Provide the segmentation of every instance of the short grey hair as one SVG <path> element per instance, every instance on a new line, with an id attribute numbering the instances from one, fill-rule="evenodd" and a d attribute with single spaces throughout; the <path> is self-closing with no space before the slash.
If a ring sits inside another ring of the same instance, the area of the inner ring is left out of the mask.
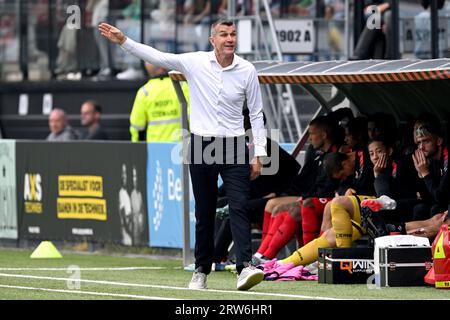
<path id="1" fill-rule="evenodd" d="M 210 34 L 212 36 L 214 36 L 216 32 L 215 29 L 218 25 L 235 26 L 235 25 L 234 21 L 227 19 L 222 19 L 224 18 L 217 20 L 216 22 L 211 25 L 211 29 Z"/>
<path id="2" fill-rule="evenodd" d="M 58 113 L 64 118 L 66 118 L 66 114 L 65 110 L 64 110 L 60 108 L 56 108 L 52 109 L 50 113 Z"/>

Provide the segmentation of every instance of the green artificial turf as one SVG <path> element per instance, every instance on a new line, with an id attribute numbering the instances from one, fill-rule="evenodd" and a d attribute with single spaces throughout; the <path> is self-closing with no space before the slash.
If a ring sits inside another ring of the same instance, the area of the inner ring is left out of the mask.
<path id="1" fill-rule="evenodd" d="M 450 299 L 450 291 L 429 287 L 385 288 L 380 289 L 370 288 L 366 285 L 339 285 L 319 284 L 315 281 L 278 282 L 266 281 L 246 292 L 235 291 L 236 275 L 228 271 L 212 272 L 208 279 L 208 290 L 186 290 L 187 285 L 193 273 L 182 270 L 182 260 L 172 259 L 118 256 L 111 256 L 93 253 L 87 254 L 62 253 L 63 259 L 30 259 L 31 250 L 7 249 L 0 249 L 0 299 L 56 299 L 60 300 L 109 299 L 177 299 L 226 300 L 257 300 L 336 299 L 360 299 L 367 300 L 388 299 L 417 300 L 434 299 Z M 83 270 L 83 268 L 117 268 L 120 267 L 149 267 L 162 269 L 128 270 Z M 81 268 L 78 275 L 68 270 L 69 266 L 75 266 Z M 5 270 L 5 268 L 30 268 L 27 270 Z M 60 270 L 40 270 L 36 268 L 63 268 Z M 61 290 L 61 292 L 43 291 L 44 290 Z M 78 276 L 82 281 L 77 283 Z"/>

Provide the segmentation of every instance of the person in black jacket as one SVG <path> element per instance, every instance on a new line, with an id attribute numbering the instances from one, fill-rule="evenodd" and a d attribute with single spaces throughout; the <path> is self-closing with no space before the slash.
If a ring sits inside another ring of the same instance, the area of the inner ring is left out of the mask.
<path id="1" fill-rule="evenodd" d="M 253 258 L 257 263 L 261 262 L 265 252 L 269 258 L 279 250 L 271 246 L 272 238 L 278 228 L 284 221 L 284 219 L 289 219 L 289 230 L 283 230 L 283 239 L 276 243 L 284 243 L 288 241 L 297 234 L 299 243 L 301 243 L 301 235 L 297 233 L 299 221 L 292 216 L 299 216 L 299 211 L 302 204 L 302 197 L 308 197 L 312 194 L 323 193 L 323 197 L 333 197 L 334 187 L 330 187 L 322 168 L 323 158 L 327 153 L 337 151 L 338 147 L 334 144 L 333 135 L 336 131 L 335 126 L 338 126 L 332 118 L 325 116 L 319 116 L 311 121 L 309 125 L 309 134 L 310 146 L 306 153 L 304 166 L 299 174 L 295 177 L 290 186 L 281 196 L 271 199 L 267 203 L 264 210 L 263 233 L 261 244 Z M 269 248 L 273 249 L 269 255 L 266 251 Z"/>
<path id="2" fill-rule="evenodd" d="M 319 116 L 311 121 L 309 125 L 309 136 L 310 146 L 306 152 L 304 164 L 300 172 L 292 181 L 289 187 L 284 190 L 279 196 L 270 200 L 265 207 L 265 218 L 271 216 L 274 212 L 278 211 L 276 207 L 284 204 L 288 204 L 297 201 L 303 194 L 308 192 L 312 188 L 316 188 L 316 179 L 320 172 L 320 166 L 322 165 L 323 157 L 329 152 L 338 150 L 334 144 L 333 137 L 334 128 L 335 123 L 325 116 Z"/>
<path id="3" fill-rule="evenodd" d="M 301 166 L 298 161 L 275 141 L 267 137 L 267 151 L 269 162 L 263 165 L 264 168 L 277 168 L 276 174 L 267 174 L 261 175 L 250 182 L 250 197 L 247 203 L 247 208 L 249 212 L 251 222 L 260 225 L 262 224 L 264 207 L 269 200 L 282 194 L 290 185 L 299 172 Z M 223 183 L 218 192 L 217 210 L 216 219 L 213 262 L 216 271 L 223 270 L 224 266 L 230 263 L 230 254 L 229 250 L 232 239 L 228 209 L 228 200 Z M 243 112 L 244 118 L 244 127 L 248 133 L 251 128 L 249 116 L 249 112 L 248 108 L 244 108 Z"/>
<path id="4" fill-rule="evenodd" d="M 432 197 L 433 203 L 430 207 L 420 211 L 415 211 L 414 220 L 423 220 L 428 218 L 447 209 L 450 202 L 450 178 L 448 170 L 448 150 L 444 143 L 443 133 L 441 133 L 439 123 L 429 123 L 422 124 L 415 129 L 414 135 L 417 148 L 412 156 L 415 168 L 419 177 L 425 184 Z"/>
<path id="5" fill-rule="evenodd" d="M 361 237 L 367 231 L 362 227 L 363 221 L 361 203 L 375 199 L 374 194 L 367 195 L 360 194 L 334 198 L 331 204 L 332 228 L 325 231 L 322 235 L 296 251 L 288 257 L 279 262 L 280 264 L 306 265 L 317 260 L 319 247 L 350 247 L 353 241 Z M 369 143 L 369 152 L 373 166 L 373 172 L 376 177 L 374 184 L 379 197 L 380 193 L 395 194 L 408 194 L 412 196 L 414 192 L 413 188 L 408 188 L 409 192 L 398 188 L 406 188 L 404 183 L 393 183 L 398 179 L 412 174 L 405 172 L 400 175 L 399 169 L 390 158 L 393 152 L 391 147 L 380 139 Z M 425 221 L 415 221 L 399 223 L 388 223 L 382 218 L 384 231 L 389 230 L 395 231 L 398 226 L 399 232 L 405 234 L 415 234 L 430 237 L 434 236 L 442 223 L 449 223 L 447 212 L 443 212 Z M 328 173 L 336 178 L 340 178 L 348 176 L 356 170 L 355 157 L 337 153 L 326 155 L 324 162 Z M 391 198 L 391 203 L 385 203 L 386 208 L 395 203 Z"/>
<path id="6" fill-rule="evenodd" d="M 371 160 L 374 165 L 373 169 L 374 173 L 374 186 L 377 197 L 382 197 L 395 200 L 396 204 L 395 209 L 386 211 L 382 210 L 379 214 L 389 220 L 403 222 L 414 220 L 413 214 L 414 208 L 423 202 L 424 192 L 427 193 L 425 186 L 420 180 L 417 175 L 411 158 L 394 152 L 394 148 L 387 139 L 382 136 L 379 136 L 370 142 L 369 152 Z M 369 206 L 373 203 L 375 210 L 378 212 L 383 203 L 378 200 L 365 200 L 364 203 Z"/>
<path id="7" fill-rule="evenodd" d="M 247 206 L 250 216 L 250 221 L 258 225 L 262 225 L 264 207 L 269 200 L 281 194 L 287 188 L 298 173 L 301 167 L 297 160 L 277 143 L 269 138 L 267 138 L 267 149 L 268 157 L 278 162 L 279 169 L 274 175 L 261 175 L 250 182 L 250 197 Z M 228 200 L 226 196 L 226 190 L 223 185 L 219 188 L 218 211 L 217 209 L 215 240 L 213 263 L 216 271 L 222 270 L 223 264 L 229 262 L 229 248 L 232 241 L 232 237 L 229 217 L 228 212 Z M 275 160 L 272 151 L 278 149 L 278 159 Z"/>
<path id="8" fill-rule="evenodd" d="M 82 104 L 81 109 L 81 125 L 87 129 L 82 137 L 83 140 L 107 140 L 109 139 L 108 135 L 105 130 L 101 127 L 100 123 L 102 108 L 100 104 L 93 100 L 87 100 Z"/>
<path id="9" fill-rule="evenodd" d="M 337 188 L 337 194 L 346 196 L 353 195 L 375 195 L 374 186 L 373 166 L 369 154 L 365 148 L 364 150 L 354 151 L 346 154 L 342 153 L 336 153 L 327 155 L 324 160 L 324 166 L 326 171 L 329 176 L 340 181 L 340 182 Z"/>

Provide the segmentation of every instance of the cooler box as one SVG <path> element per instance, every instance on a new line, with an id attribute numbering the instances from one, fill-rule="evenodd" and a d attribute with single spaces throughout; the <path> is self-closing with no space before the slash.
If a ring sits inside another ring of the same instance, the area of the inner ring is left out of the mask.
<path id="1" fill-rule="evenodd" d="M 390 236 L 386 236 L 375 239 L 374 263 L 375 269 L 375 282 L 378 287 L 418 286 L 425 286 L 424 277 L 428 271 L 432 266 L 432 251 L 427 238 L 419 237 L 408 235 L 394 235 Z"/>
<path id="2" fill-rule="evenodd" d="M 415 286 L 425 286 L 424 276 L 432 266 L 432 251 L 430 246 L 399 246 L 397 247 L 392 247 L 380 248 L 379 256 L 380 258 L 380 287 L 386 287 Z"/>
<path id="3" fill-rule="evenodd" d="M 373 248 L 367 248 L 354 247 L 350 248 L 319 248 L 318 271 L 318 283 L 337 284 L 352 284 L 367 283 L 368 278 L 374 273 L 373 258 Z"/>

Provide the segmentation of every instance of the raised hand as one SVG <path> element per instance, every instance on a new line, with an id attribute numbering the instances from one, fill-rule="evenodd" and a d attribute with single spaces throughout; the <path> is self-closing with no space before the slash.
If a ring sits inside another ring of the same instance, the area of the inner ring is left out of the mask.
<path id="1" fill-rule="evenodd" d="M 352 188 L 348 188 L 350 189 L 347 189 L 344 195 L 347 196 L 352 196 L 356 195 L 356 190 Z"/>
<path id="2" fill-rule="evenodd" d="M 117 44 L 121 45 L 126 41 L 127 37 L 117 28 L 109 24 L 105 23 L 101 23 L 98 28 L 101 34 L 105 37 L 110 41 Z"/>
<path id="3" fill-rule="evenodd" d="M 258 157 L 254 157 L 256 158 L 253 158 L 250 164 L 250 170 L 251 168 L 250 176 L 250 180 L 254 180 L 255 179 L 261 174 L 262 168 L 262 164 Z"/>
<path id="4" fill-rule="evenodd" d="M 429 170 L 427 160 L 423 152 L 419 149 L 417 149 L 413 155 L 412 155 L 415 168 L 421 178 L 425 177 L 429 174 Z"/>
<path id="5" fill-rule="evenodd" d="M 373 168 L 375 178 L 376 177 L 387 167 L 387 159 L 388 157 L 386 153 L 384 153 L 380 155 Z"/>

